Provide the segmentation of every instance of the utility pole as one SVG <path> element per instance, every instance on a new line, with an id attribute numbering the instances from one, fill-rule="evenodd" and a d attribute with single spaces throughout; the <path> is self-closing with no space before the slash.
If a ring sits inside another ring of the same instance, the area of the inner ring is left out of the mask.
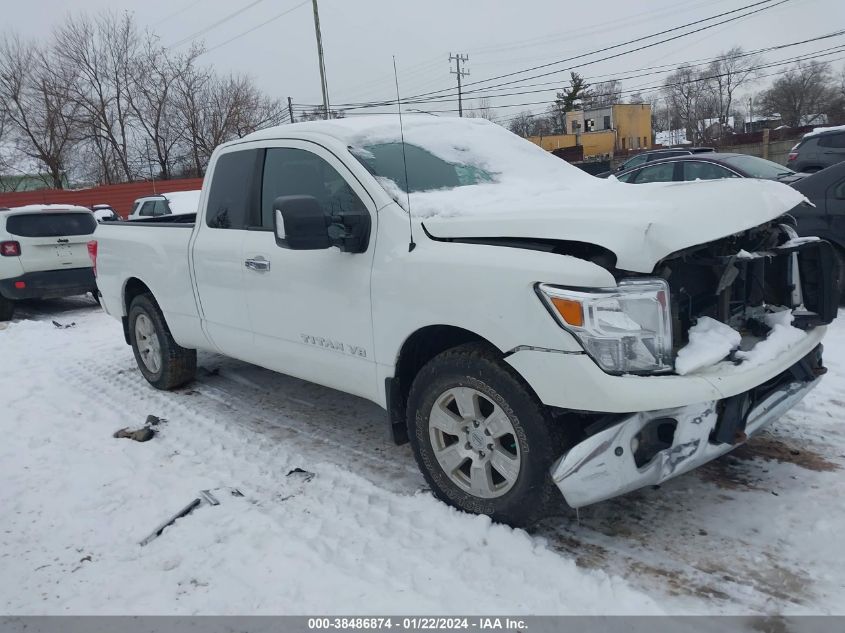
<path id="1" fill-rule="evenodd" d="M 753 103 L 750 95 L 747 100 L 748 106 L 748 123 L 745 132 L 749 132 L 753 131 L 753 111 L 752 107 Z"/>
<path id="2" fill-rule="evenodd" d="M 292 101 L 290 96 L 288 97 L 287 98 L 288 106 L 290 121 L 292 123 L 296 122 L 295 121 L 292 105 Z"/>
<path id="3" fill-rule="evenodd" d="M 470 72 L 462 67 L 462 63 L 468 62 L 468 56 L 464 54 L 458 54 L 452 55 L 451 52 L 449 57 L 450 67 L 450 74 L 454 74 L 457 75 L 459 117 L 462 117 L 462 100 L 461 83 L 462 77 L 469 76 Z M 456 70 L 451 70 L 451 62 L 456 61 Z"/>
<path id="4" fill-rule="evenodd" d="M 317 0 L 312 0 L 313 8 L 315 29 L 318 53 L 319 67 L 320 73 L 324 112 L 324 119 L 330 119 L 330 111 L 328 91 L 326 76 L 324 57 L 322 43 Z"/>

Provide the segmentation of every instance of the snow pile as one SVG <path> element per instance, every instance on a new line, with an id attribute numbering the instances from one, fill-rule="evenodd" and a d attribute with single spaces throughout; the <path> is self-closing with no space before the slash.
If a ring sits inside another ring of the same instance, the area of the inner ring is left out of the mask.
<path id="1" fill-rule="evenodd" d="M 741 334 L 726 324 L 709 317 L 700 317 L 695 325 L 688 332 L 689 343 L 678 351 L 674 370 L 680 375 L 685 375 L 714 366 L 736 349 L 735 358 L 742 362 L 733 369 L 740 370 L 768 363 L 799 342 L 806 336 L 806 332 L 791 325 L 794 317 L 789 308 L 782 308 L 777 311 L 766 314 L 762 319 L 770 329 L 765 339 L 758 341 L 750 350 L 738 350 L 742 339 Z M 719 364 L 719 370 L 724 371 L 727 366 Z"/>
<path id="2" fill-rule="evenodd" d="M 676 374 L 685 375 L 715 364 L 723 359 L 740 345 L 741 337 L 739 333 L 728 325 L 709 317 L 701 317 L 688 333 L 689 343 L 678 352 L 675 365 Z"/>
<path id="3" fill-rule="evenodd" d="M 179 215 L 197 213 L 199 209 L 201 190 L 191 190 L 189 191 L 182 191 L 162 194 L 167 200 L 173 215 Z"/>
<path id="4" fill-rule="evenodd" d="M 765 340 L 760 341 L 750 350 L 737 352 L 735 356 L 743 361 L 742 367 L 751 367 L 764 364 L 778 357 L 781 353 L 799 342 L 806 336 L 806 332 L 791 325 L 794 317 L 790 310 L 786 309 L 777 312 L 768 314 L 764 317 L 764 321 L 771 329 Z"/>

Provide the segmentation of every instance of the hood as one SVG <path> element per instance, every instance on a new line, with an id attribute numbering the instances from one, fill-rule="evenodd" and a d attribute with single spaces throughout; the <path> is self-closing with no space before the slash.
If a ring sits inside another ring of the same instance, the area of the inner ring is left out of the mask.
<path id="1" fill-rule="evenodd" d="M 607 181 L 593 179 L 597 186 L 573 188 L 566 192 L 550 189 L 548 195 L 535 191 L 525 195 L 525 205 L 503 199 L 495 200 L 487 194 L 478 197 L 491 201 L 486 210 L 470 204 L 459 212 L 421 217 L 426 230 L 435 238 L 527 238 L 577 241 L 605 247 L 617 256 L 617 268 L 640 273 L 651 273 L 659 261 L 674 252 L 738 233 L 777 218 L 805 200 L 802 194 L 785 185 L 771 181 L 744 179 L 629 185 L 611 179 Z"/>

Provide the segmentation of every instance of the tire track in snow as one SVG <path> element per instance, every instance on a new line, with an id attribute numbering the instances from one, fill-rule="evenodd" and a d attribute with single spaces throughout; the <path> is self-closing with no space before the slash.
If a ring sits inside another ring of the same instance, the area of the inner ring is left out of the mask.
<path id="1" fill-rule="evenodd" d="M 96 363 L 77 360 L 72 369 L 57 372 L 86 399 L 96 399 L 114 411 L 145 410 L 170 419 L 157 440 L 179 450 L 185 458 L 226 456 L 217 463 L 202 464 L 222 483 L 237 486 L 257 503 L 257 508 L 300 544 L 304 556 L 319 566 L 329 557 L 338 574 L 356 577 L 373 584 L 389 584 L 423 604 L 439 605 L 444 611 L 499 613 L 518 611 L 552 612 L 595 610 L 591 605 L 602 604 L 601 610 L 614 608 L 605 602 L 614 594 L 626 595 L 630 590 L 602 574 L 576 571 L 574 563 L 546 548 L 543 542 L 504 526 L 494 525 L 485 517 L 463 515 L 425 495 L 397 495 L 335 464 L 320 460 L 307 466 L 318 474 L 309 484 L 291 483 L 284 472 L 299 464 L 304 453 L 326 456 L 310 444 L 313 438 L 290 435 L 281 444 L 265 426 L 258 431 L 250 424 L 232 423 L 230 417 L 238 408 L 210 407 L 191 395 L 157 393 L 129 373 L 117 374 L 126 362 Z M 383 543 L 397 540 L 404 546 L 399 560 L 383 560 Z M 478 598 L 468 606 L 454 594 L 455 587 L 471 587 Z M 576 572 L 592 580 L 576 588 L 559 580 Z M 239 465 L 237 470 L 219 471 L 220 462 Z M 103 385 L 104 377 L 111 376 L 113 382 Z M 177 529 L 191 529 L 187 523 Z M 647 611 L 657 607 L 645 604 Z"/>

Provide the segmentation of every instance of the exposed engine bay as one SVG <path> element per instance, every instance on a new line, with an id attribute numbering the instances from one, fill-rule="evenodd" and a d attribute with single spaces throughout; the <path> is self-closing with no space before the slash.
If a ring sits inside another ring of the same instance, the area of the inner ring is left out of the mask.
<path id="1" fill-rule="evenodd" d="M 829 323 L 835 318 L 839 302 L 835 280 L 837 270 L 833 248 L 828 242 L 813 238 L 798 238 L 791 224 L 791 218 L 787 216 L 775 221 L 723 239 L 673 254 L 658 264 L 654 273 L 668 281 L 671 293 L 674 345 L 677 350 L 687 343 L 687 333 L 699 317 L 710 317 L 728 325 L 742 334 L 760 338 L 765 337 L 769 329 L 763 317 L 770 312 L 791 309 L 794 317 L 793 326 L 802 329 Z"/>

